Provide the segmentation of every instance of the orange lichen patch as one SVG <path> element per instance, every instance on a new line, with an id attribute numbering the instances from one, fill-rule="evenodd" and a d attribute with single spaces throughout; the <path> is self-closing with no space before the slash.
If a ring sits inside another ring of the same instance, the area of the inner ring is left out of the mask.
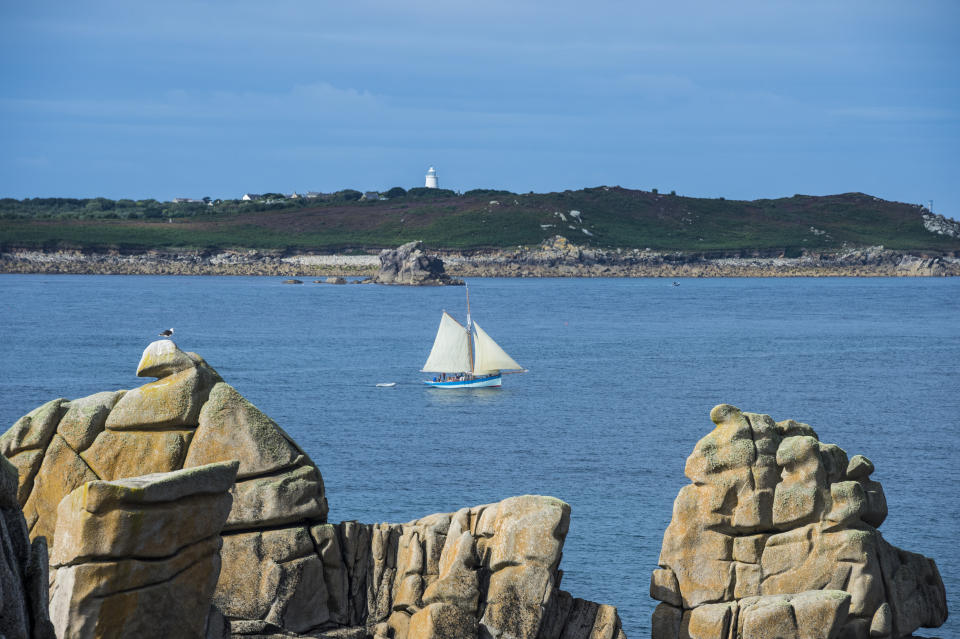
<path id="1" fill-rule="evenodd" d="M 43 535 L 52 544 L 56 525 L 57 507 L 61 499 L 79 486 L 99 478 L 60 435 L 54 435 L 48 448 L 39 472 L 36 477 L 31 497 L 34 501 L 38 518 L 31 532 L 31 539 Z"/>
<path id="2" fill-rule="evenodd" d="M 106 420 L 111 410 L 119 400 L 127 392 L 124 390 L 97 393 L 83 398 L 71 400 L 69 407 L 57 426 L 57 433 L 64 438 L 71 448 L 76 452 L 81 452 L 90 446 L 100 432 L 104 429 Z"/>
<path id="3" fill-rule="evenodd" d="M 208 396 L 210 389 L 217 380 L 209 370 L 200 368 L 190 368 L 127 392 L 116 404 L 106 420 L 105 427 L 110 430 L 133 430 L 164 429 L 182 427 L 195 427 L 202 407 Z"/>
<path id="4" fill-rule="evenodd" d="M 193 433 L 191 430 L 171 431 L 124 431 L 104 430 L 90 447 L 79 455 L 101 479 L 112 480 L 152 473 L 165 472 L 182 468 Z"/>

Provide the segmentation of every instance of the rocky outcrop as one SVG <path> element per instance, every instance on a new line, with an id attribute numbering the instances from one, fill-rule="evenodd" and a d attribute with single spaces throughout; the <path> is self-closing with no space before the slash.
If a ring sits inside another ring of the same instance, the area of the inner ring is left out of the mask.
<path id="1" fill-rule="evenodd" d="M 491 636 L 536 639 L 623 639 L 617 609 L 574 598 L 559 588 L 562 548 L 569 524 L 570 506 L 552 497 L 524 496 L 399 524 L 327 523 L 328 508 L 320 470 L 280 427 L 234 390 L 198 355 L 181 351 L 171 340 L 159 340 L 145 350 L 137 368 L 138 375 L 159 379 L 133 390 L 101 393 L 77 400 L 56 399 L 30 412 L 0 438 L 0 451 L 16 465 L 20 476 L 9 480 L 9 492 L 24 509 L 30 536 L 40 545 L 46 538 L 54 547 L 54 614 L 58 628 L 76 628 L 79 637 L 98 619 L 125 620 L 139 607 L 126 596 L 153 588 L 168 609 L 188 605 L 191 620 L 202 619 L 209 601 L 206 591 L 219 552 L 220 571 L 212 599 L 236 635 L 329 632 L 329 636 L 402 639 L 434 639 Z M 229 497 L 200 480 L 210 468 L 222 468 L 230 461 Z M 171 589 L 181 572 L 191 582 L 176 590 L 193 603 L 180 604 Z M 199 626 L 173 632 L 169 636 L 191 636 Z M 158 572 L 150 573 L 142 563 L 149 562 Z"/>
<path id="2" fill-rule="evenodd" d="M 252 563 L 234 563 L 230 550 L 243 538 L 258 535 L 261 528 L 274 537 L 299 533 L 304 527 L 326 522 L 327 507 L 320 471 L 282 429 L 234 390 L 199 356 L 181 351 L 171 340 L 159 340 L 145 349 L 136 374 L 159 379 L 133 390 L 100 393 L 77 400 L 56 399 L 28 413 L 0 438 L 0 450 L 19 470 L 18 501 L 22 506 L 31 539 L 45 538 L 52 547 L 57 547 L 58 507 L 65 496 L 89 482 L 108 481 L 198 467 L 217 462 L 237 460 L 239 464 L 236 480 L 230 488 L 232 499 L 225 525 L 223 563 L 218 592 L 232 582 L 244 582 L 249 574 L 271 565 L 269 558 L 258 558 Z M 249 608 L 258 610 L 276 604 L 278 600 L 306 597 L 293 580 L 299 565 L 295 562 L 282 564 L 274 570 L 286 587 L 281 593 L 251 590 Z"/>
<path id="3" fill-rule="evenodd" d="M 960 276 L 960 259 L 954 254 L 915 255 L 882 247 L 848 248 L 830 252 L 807 252 L 795 257 L 786 256 L 782 251 L 743 251 L 728 255 L 717 253 L 707 254 L 631 249 L 606 249 L 576 245 L 562 236 L 554 236 L 535 247 L 489 252 L 462 254 L 449 253 L 444 256 L 446 267 L 451 274 L 461 277 L 793 277 L 839 276 Z"/>
<path id="4" fill-rule="evenodd" d="M 52 571 L 50 610 L 57 637 L 78 639 L 104 636 L 138 638 L 149 637 L 220 638 L 229 632 L 220 612 L 210 606 L 220 571 L 221 530 L 231 509 L 231 491 L 239 463 L 234 461 L 107 482 L 97 480 L 86 483 L 63 498 L 58 507 L 54 543 L 50 558 Z"/>
<path id="5" fill-rule="evenodd" d="M 42 538 L 30 542 L 25 521 L 18 502 L 18 470 L 4 457 L 0 455 L 0 636 L 9 639 L 55 639 L 54 629 L 49 619 L 47 606 L 48 592 L 48 556 L 46 540 Z"/>
<path id="6" fill-rule="evenodd" d="M 417 285 L 459 285 L 464 283 L 460 280 L 451 279 L 446 273 L 443 260 L 436 256 L 427 255 L 422 249 L 422 242 L 415 241 L 407 243 L 395 249 L 385 249 L 379 255 L 380 267 L 372 282 L 382 284 Z"/>
<path id="7" fill-rule="evenodd" d="M 376 255 L 287 255 L 262 251 L 249 250 L 215 252 L 201 251 L 153 251 L 129 254 L 115 251 L 103 253 L 72 250 L 42 251 L 34 250 L 13 250 L 0 253 L 0 273 L 135 274 L 218 275 L 317 276 L 321 275 L 368 276 L 376 272 L 379 261 Z"/>
<path id="8" fill-rule="evenodd" d="M 661 602 L 653 614 L 653 638 L 754 639 L 777 636 L 786 639 L 816 637 L 853 639 L 904 638 L 920 627 L 939 627 L 947 617 L 945 590 L 934 560 L 896 548 L 885 541 L 877 530 L 888 514 L 882 485 L 870 479 L 874 464 L 859 454 L 850 459 L 837 445 L 821 443 L 811 426 L 790 420 L 775 423 L 768 415 L 743 413 L 733 406 L 719 405 L 710 412 L 715 429 L 699 441 L 687 461 L 685 473 L 693 483 L 682 488 L 675 502 L 672 520 L 664 535 L 659 567 L 651 577 L 651 596 Z"/>
<path id="9" fill-rule="evenodd" d="M 831 251 L 805 251 L 799 256 L 788 256 L 779 250 L 697 253 L 643 249 L 607 249 L 576 245 L 559 235 L 537 246 L 465 252 L 437 251 L 437 259 L 442 259 L 445 272 L 454 277 L 685 277 L 954 276 L 960 275 L 960 258 L 955 251 L 923 253 L 890 250 L 882 247 L 847 248 Z M 132 255 L 63 251 L 12 250 L 0 254 L 0 273 L 148 274 L 205 275 L 258 275 L 311 277 L 370 276 L 378 272 L 379 257 L 371 255 L 302 255 L 282 256 L 254 251 L 210 254 L 189 252 L 175 253 L 152 252 Z M 956 224 L 949 219 L 926 221 L 927 229 L 944 235 L 952 233 Z M 360 283 L 355 278 L 347 283 Z"/>
<path id="10" fill-rule="evenodd" d="M 352 521 L 305 527 L 297 534 L 254 536 L 234 539 L 235 544 L 224 549 L 224 561 L 266 555 L 277 567 L 291 561 L 314 561 L 311 551 L 315 547 L 320 562 L 299 572 L 299 580 L 316 596 L 258 610 L 243 608 L 245 602 L 257 600 L 244 594 L 245 590 L 273 590 L 280 581 L 271 569 L 218 593 L 218 603 L 232 619 L 260 617 L 260 621 L 233 622 L 233 633 L 262 634 L 283 627 L 299 632 L 327 628 L 366 628 L 371 636 L 399 639 L 467 639 L 481 636 L 554 639 L 625 638 L 615 608 L 575 599 L 559 588 L 561 550 L 569 523 L 570 506 L 559 500 L 540 496 L 524 496 L 450 513 L 435 514 L 403 524 L 364 524 Z"/>
<path id="11" fill-rule="evenodd" d="M 922 215 L 924 228 L 929 231 L 937 234 L 955 238 L 960 238 L 960 222 L 946 217 L 942 215 L 925 212 Z"/>

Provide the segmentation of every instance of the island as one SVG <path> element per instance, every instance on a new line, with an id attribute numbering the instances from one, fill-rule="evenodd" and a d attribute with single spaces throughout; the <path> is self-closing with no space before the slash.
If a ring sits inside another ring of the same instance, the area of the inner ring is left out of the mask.
<path id="1" fill-rule="evenodd" d="M 46 273 L 268 275 L 290 278 L 372 277 L 378 273 L 380 251 L 420 240 L 425 252 L 442 260 L 449 277 L 650 277 L 841 276 L 950 276 L 960 274 L 960 223 L 919 205 L 886 201 L 863 193 L 739 201 L 604 186 L 573 191 L 521 194 L 481 189 L 459 193 L 442 189 L 392 189 L 379 198 L 357 199 L 348 191 L 314 197 L 276 198 L 245 201 L 175 202 L 64 198 L 0 199 L 0 273 Z"/>

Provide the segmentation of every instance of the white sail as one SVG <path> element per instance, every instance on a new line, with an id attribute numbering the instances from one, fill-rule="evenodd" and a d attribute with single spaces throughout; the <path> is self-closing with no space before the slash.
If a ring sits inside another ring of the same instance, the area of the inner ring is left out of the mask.
<path id="1" fill-rule="evenodd" d="M 476 357 L 473 371 L 475 375 L 486 374 L 502 370 L 514 370 L 523 369 L 474 321 L 473 326 L 476 331 L 475 345 Z"/>
<path id="2" fill-rule="evenodd" d="M 427 361 L 422 369 L 422 372 L 455 373 L 466 372 L 470 370 L 470 359 L 468 333 L 465 328 L 444 311 L 435 341 Z"/>

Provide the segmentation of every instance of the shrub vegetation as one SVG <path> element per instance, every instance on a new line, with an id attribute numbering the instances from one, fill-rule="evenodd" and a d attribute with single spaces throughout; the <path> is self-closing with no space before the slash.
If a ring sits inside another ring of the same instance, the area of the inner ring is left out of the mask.
<path id="1" fill-rule="evenodd" d="M 614 248 L 696 252 L 708 254 L 744 254 L 757 251 L 796 255 L 806 251 L 831 251 L 846 247 L 883 245 L 893 249 L 960 252 L 960 240 L 930 233 L 923 227 L 921 206 L 885 201 L 860 193 L 817 197 L 800 195 L 772 200 L 744 201 L 694 198 L 613 187 L 600 187 L 554 193 L 520 195 L 500 190 L 476 189 L 459 195 L 452 190 L 396 187 L 386 192 L 387 201 L 359 201 L 361 192 L 349 188 L 321 198 L 238 200 L 186 203 L 159 202 L 155 200 L 54 198 L 0 199 L 0 248 L 64 248 L 136 251 L 155 249 L 211 249 L 243 248 L 269 250 L 314 251 L 374 250 L 418 239 L 435 248 L 476 249 L 534 245 L 554 235 L 563 235 L 575 244 Z"/>

